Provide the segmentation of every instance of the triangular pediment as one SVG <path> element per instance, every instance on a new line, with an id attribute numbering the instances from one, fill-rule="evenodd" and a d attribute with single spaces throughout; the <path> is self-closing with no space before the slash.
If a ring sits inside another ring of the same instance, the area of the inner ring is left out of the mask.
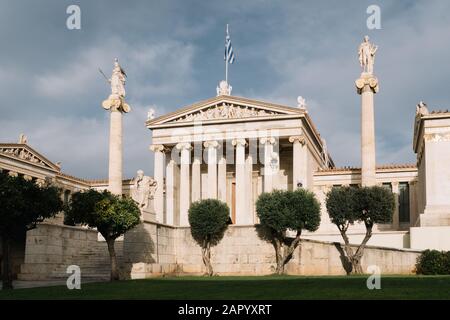
<path id="1" fill-rule="evenodd" d="M 260 101 L 231 96 L 220 96 L 191 105 L 147 122 L 148 126 L 168 124 L 186 123 L 200 121 L 221 121 L 267 117 L 272 117 L 303 114 L 302 110 L 298 108 L 289 107 Z"/>
<path id="2" fill-rule="evenodd" d="M 49 169 L 57 171 L 60 171 L 60 167 L 50 161 L 42 155 L 26 144 L 0 144 L 0 154 L 26 162 L 48 168 Z"/>

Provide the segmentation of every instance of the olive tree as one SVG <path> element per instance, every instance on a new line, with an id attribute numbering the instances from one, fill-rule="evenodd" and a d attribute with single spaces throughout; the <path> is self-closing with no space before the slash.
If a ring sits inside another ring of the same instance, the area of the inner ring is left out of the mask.
<path id="1" fill-rule="evenodd" d="M 259 197 L 256 203 L 256 209 L 261 225 L 266 232 L 260 234 L 273 244 L 275 250 L 277 267 L 276 268 L 276 274 L 283 274 L 285 265 L 289 262 L 295 250 L 300 243 L 302 230 L 313 231 L 317 230 L 320 224 L 320 205 L 313 193 L 304 189 L 298 189 L 294 191 L 284 191 L 276 190 L 270 193 L 262 193 Z M 294 232 L 295 236 L 290 238 L 288 235 L 289 231 Z"/>
<path id="2" fill-rule="evenodd" d="M 86 225 L 92 228 L 96 228 L 106 241 L 111 263 L 111 281 L 118 280 L 119 278 L 115 248 L 115 240 L 126 232 L 140 223 L 140 211 L 135 201 L 129 198 L 124 198 L 112 194 L 106 190 L 101 192 L 91 189 L 74 193 L 66 209 L 65 223 Z"/>
<path id="3" fill-rule="evenodd" d="M 26 180 L 21 177 L 12 177 L 6 174 L 0 172 L 0 236 L 2 244 L 3 263 L 2 270 L 2 275 L 3 289 L 12 289 L 12 281 L 10 255 L 11 242 L 35 227 L 38 223 L 55 216 L 58 212 L 62 211 L 63 204 L 60 195 L 60 190 L 52 185 L 39 186 L 32 181 Z"/>
<path id="4" fill-rule="evenodd" d="M 331 222 L 336 225 L 344 241 L 344 250 L 349 263 L 351 264 L 351 269 L 348 273 L 363 274 L 361 262 L 366 245 L 372 235 L 372 230 L 374 225 L 380 223 L 388 223 L 392 221 L 395 204 L 394 196 L 391 191 L 383 187 L 374 186 L 370 187 L 355 188 L 353 187 L 335 187 L 327 194 L 326 201 L 326 206 Z M 355 223 L 363 223 L 366 229 L 365 235 L 362 241 L 354 252 L 347 234 L 349 226 Z"/>
<path id="5" fill-rule="evenodd" d="M 188 216 L 191 229 L 191 233 L 194 239 L 200 246 L 202 250 L 202 259 L 206 269 L 206 275 L 211 276 L 213 275 L 213 270 L 211 262 L 211 246 L 217 245 L 223 237 L 229 222 L 229 208 L 226 203 L 220 201 L 215 199 L 205 199 L 191 204 Z"/>

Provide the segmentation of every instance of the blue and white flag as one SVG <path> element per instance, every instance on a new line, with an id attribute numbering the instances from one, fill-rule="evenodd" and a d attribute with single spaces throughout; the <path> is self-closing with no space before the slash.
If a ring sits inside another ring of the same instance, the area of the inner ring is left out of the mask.
<path id="1" fill-rule="evenodd" d="M 232 65 L 235 60 L 235 58 L 231 42 L 231 40 L 228 29 L 228 24 L 227 27 L 226 34 L 225 49 L 224 60 Z"/>

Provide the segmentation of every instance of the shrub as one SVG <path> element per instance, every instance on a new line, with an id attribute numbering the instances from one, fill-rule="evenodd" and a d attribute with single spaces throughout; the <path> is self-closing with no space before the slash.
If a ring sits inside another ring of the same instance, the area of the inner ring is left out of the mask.
<path id="1" fill-rule="evenodd" d="M 418 257 L 416 265 L 416 273 L 426 275 L 441 275 L 450 274 L 450 251 L 446 252 L 444 251 L 430 250 L 426 250 Z"/>
<path id="2" fill-rule="evenodd" d="M 202 258 L 207 270 L 206 273 L 209 277 L 213 275 L 213 270 L 210 258 L 210 247 L 218 244 L 223 237 L 228 226 L 229 216 L 229 209 L 226 203 L 220 201 L 215 199 L 205 199 L 191 204 L 188 217 L 191 228 L 191 233 L 193 237 L 202 249 Z"/>
<path id="3" fill-rule="evenodd" d="M 313 232 L 318 229 L 320 222 L 320 205 L 313 193 L 304 189 L 298 189 L 294 191 L 286 191 L 276 190 L 270 193 L 262 193 L 259 197 L 256 203 L 256 208 L 257 212 L 263 232 L 260 232 L 260 237 L 264 238 L 272 243 L 275 249 L 276 259 L 277 265 L 276 274 L 284 274 L 284 267 L 289 261 L 300 242 L 300 237 L 303 229 Z M 287 234 L 289 231 L 293 231 L 296 235 L 290 238 Z"/>
<path id="4" fill-rule="evenodd" d="M 357 188 L 349 187 L 340 187 L 334 188 L 327 194 L 326 201 L 326 206 L 331 222 L 335 224 L 338 228 L 344 241 L 344 248 L 348 262 L 352 267 L 345 270 L 349 273 L 363 274 L 361 262 L 366 245 L 372 235 L 372 230 L 375 223 L 386 223 L 392 221 L 395 203 L 394 197 L 391 191 L 379 186 L 368 187 Z M 350 244 L 350 240 L 347 234 L 349 226 L 356 222 L 364 223 L 366 230 L 365 236 L 355 253 Z"/>

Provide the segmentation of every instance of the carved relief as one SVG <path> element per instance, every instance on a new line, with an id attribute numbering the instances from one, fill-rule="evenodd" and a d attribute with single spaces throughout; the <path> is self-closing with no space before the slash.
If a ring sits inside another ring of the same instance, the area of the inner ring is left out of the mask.
<path id="1" fill-rule="evenodd" d="M 439 142 L 450 141 L 450 132 L 444 132 L 442 133 L 437 133 L 425 134 L 424 136 L 424 140 L 428 142 Z"/>
<path id="2" fill-rule="evenodd" d="M 221 105 L 213 106 L 205 110 L 201 110 L 197 112 L 186 115 L 174 120 L 176 122 L 199 121 L 205 120 L 228 119 L 236 119 L 254 117 L 263 116 L 267 116 L 281 114 L 276 112 L 259 109 L 253 107 L 222 103 Z"/>
<path id="3" fill-rule="evenodd" d="M 48 166 L 47 164 L 32 153 L 27 150 L 23 148 L 17 147 L 3 147 L 1 148 L 0 149 L 0 153 L 1 153 L 19 158 L 23 160 L 29 161 L 29 162 L 49 167 Z"/>

